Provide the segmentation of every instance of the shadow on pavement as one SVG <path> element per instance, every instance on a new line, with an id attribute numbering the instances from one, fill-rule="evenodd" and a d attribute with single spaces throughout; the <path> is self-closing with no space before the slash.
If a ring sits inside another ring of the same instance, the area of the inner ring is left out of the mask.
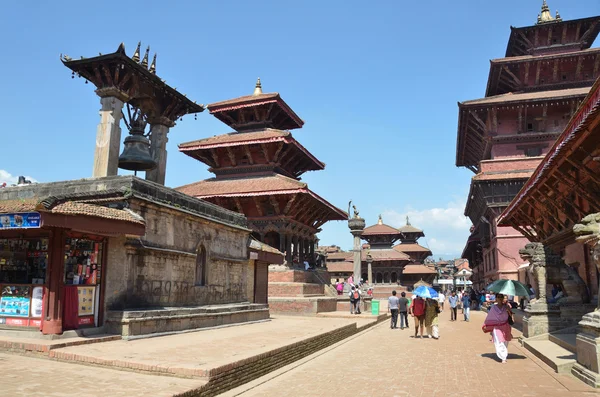
<path id="1" fill-rule="evenodd" d="M 495 353 L 484 353 L 480 355 L 482 356 L 480 357 L 493 359 L 494 361 L 501 362 L 501 360 L 499 359 Z M 528 357 L 521 355 L 517 354 L 509 353 L 507 359 L 507 360 L 518 359 L 525 359 Z"/>

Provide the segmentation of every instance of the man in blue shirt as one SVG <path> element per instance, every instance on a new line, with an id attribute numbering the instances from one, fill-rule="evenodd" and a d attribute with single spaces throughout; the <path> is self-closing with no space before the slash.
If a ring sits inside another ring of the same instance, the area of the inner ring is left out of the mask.
<path id="1" fill-rule="evenodd" d="M 451 317 L 451 321 L 456 321 L 457 317 L 458 296 L 456 296 L 456 291 L 452 291 L 452 295 L 448 298 L 450 306 Z"/>
<path id="2" fill-rule="evenodd" d="M 471 300 L 470 299 L 470 295 L 467 293 L 465 293 L 462 298 L 461 301 L 463 307 L 464 321 L 468 322 L 469 321 L 470 309 Z"/>

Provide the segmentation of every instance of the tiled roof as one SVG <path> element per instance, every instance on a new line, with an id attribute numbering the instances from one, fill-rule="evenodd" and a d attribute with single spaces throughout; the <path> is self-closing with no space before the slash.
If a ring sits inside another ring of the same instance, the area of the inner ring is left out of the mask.
<path id="1" fill-rule="evenodd" d="M 369 251 L 374 262 L 383 261 L 389 261 L 393 260 L 398 261 L 406 261 L 411 260 L 409 256 L 401 252 L 399 252 L 393 249 L 372 249 Z M 361 261 L 366 261 L 367 255 L 367 251 L 362 250 Z"/>
<path id="2" fill-rule="evenodd" d="M 25 199 L 21 200 L 8 200 L 0 201 L 0 213 L 14 213 L 34 211 L 39 203 L 39 199 Z"/>
<path id="3" fill-rule="evenodd" d="M 418 243 L 403 243 L 395 246 L 392 248 L 400 252 L 408 253 L 415 252 L 427 252 L 432 253 L 429 249 L 419 245 Z"/>
<path id="4" fill-rule="evenodd" d="M 483 98 L 465 101 L 460 104 L 462 106 L 470 106 L 494 104 L 529 101 L 552 99 L 557 99 L 569 97 L 584 97 L 589 91 L 591 87 L 584 87 L 582 88 L 576 88 L 560 90 L 543 91 L 539 92 L 518 93 L 516 94 L 510 93 Z"/>
<path id="5" fill-rule="evenodd" d="M 353 262 L 349 261 L 343 261 L 341 262 L 328 262 L 327 265 L 327 270 L 330 272 L 340 272 L 353 273 L 354 268 L 353 267 Z"/>
<path id="6" fill-rule="evenodd" d="M 261 102 L 266 100 L 275 99 L 279 97 L 279 93 L 267 93 L 256 95 L 251 95 L 243 96 L 236 98 L 222 101 L 209 104 L 207 107 L 212 114 L 212 109 L 230 105 L 241 104 L 246 103 Z"/>
<path id="7" fill-rule="evenodd" d="M 342 260 L 350 259 L 354 256 L 352 252 L 333 252 L 331 253 L 327 253 L 327 261 L 334 260 L 339 260 L 344 259 Z"/>
<path id="8" fill-rule="evenodd" d="M 480 173 L 476 175 L 471 178 L 475 181 L 503 180 L 512 179 L 527 179 L 532 175 L 534 170 L 526 170 L 528 171 L 516 172 L 492 173 Z"/>
<path id="9" fill-rule="evenodd" d="M 86 216 L 123 221 L 144 225 L 145 221 L 142 217 L 129 210 L 120 210 L 86 203 L 71 201 L 64 202 L 54 205 L 49 208 L 44 207 L 39 199 L 27 199 L 23 200 L 10 200 L 0 201 L 0 213 L 13 213 L 33 211 L 48 212 L 61 215 Z"/>
<path id="10" fill-rule="evenodd" d="M 402 274 L 435 274 L 438 273 L 434 270 L 424 265 L 420 264 L 409 264 L 404 267 Z"/>
<path id="11" fill-rule="evenodd" d="M 247 132 L 233 132 L 184 143 L 178 145 L 179 149 L 182 151 L 201 148 L 207 146 L 230 143 L 246 143 L 250 141 L 263 141 L 275 138 L 289 137 L 292 134 L 290 132 L 276 129 L 263 129 L 263 130 Z"/>
<path id="12" fill-rule="evenodd" d="M 263 243 L 253 238 L 250 241 L 249 247 L 252 249 L 260 251 L 266 252 L 283 256 L 284 254 L 275 248 L 270 246 L 270 245 Z"/>
<path id="13" fill-rule="evenodd" d="M 385 224 L 375 224 L 364 229 L 362 236 L 377 235 L 399 235 L 400 233 L 397 229 Z"/>
<path id="14" fill-rule="evenodd" d="M 248 196 L 274 193 L 281 192 L 297 192 L 308 188 L 306 184 L 285 176 L 276 174 L 266 176 L 250 177 L 246 177 L 227 179 L 221 179 L 213 178 L 182 186 L 175 189 L 188 195 L 200 198 L 220 196 Z"/>
<path id="15" fill-rule="evenodd" d="M 405 225 L 401 227 L 398 230 L 403 233 L 423 233 L 423 231 L 410 225 Z"/>
<path id="16" fill-rule="evenodd" d="M 77 215 L 94 217 L 113 220 L 122 221 L 144 225 L 145 225 L 144 219 L 139 215 L 130 210 L 126 209 L 121 210 L 112 208 L 77 202 L 68 201 L 55 206 L 48 212 L 64 215 Z"/>

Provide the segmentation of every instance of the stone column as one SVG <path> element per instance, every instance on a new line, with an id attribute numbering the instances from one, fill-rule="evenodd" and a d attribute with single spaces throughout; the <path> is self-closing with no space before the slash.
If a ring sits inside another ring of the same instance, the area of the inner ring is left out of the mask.
<path id="1" fill-rule="evenodd" d="M 316 264 L 315 251 L 315 241 L 313 240 L 309 240 L 309 255 L 311 259 L 311 263 L 312 263 Z"/>
<path id="2" fill-rule="evenodd" d="M 279 251 L 283 253 L 285 252 L 286 248 L 286 237 L 284 234 L 280 233 L 279 234 L 279 243 L 280 241 L 279 247 Z"/>
<path id="3" fill-rule="evenodd" d="M 154 169 L 146 172 L 146 180 L 152 181 L 161 185 L 165 185 L 166 168 L 167 156 L 166 145 L 168 141 L 167 135 L 171 126 L 174 124 L 168 119 L 161 118 L 161 120 L 152 124 L 151 123 L 150 136 L 150 152 L 154 161 L 156 161 L 157 165 Z"/>
<path id="4" fill-rule="evenodd" d="M 373 259 L 370 253 L 371 252 L 369 252 L 366 257 L 368 269 L 368 281 L 369 285 L 373 285 L 374 283 L 372 271 L 372 263 Z"/>
<path id="5" fill-rule="evenodd" d="M 304 270 L 304 249 L 305 247 L 303 238 L 299 237 L 298 240 L 298 259 L 300 267 Z"/>
<path id="6" fill-rule="evenodd" d="M 292 254 L 292 265 L 295 266 L 294 259 L 298 257 L 298 240 L 299 240 L 297 236 L 292 236 L 293 251 Z"/>
<path id="7" fill-rule="evenodd" d="M 122 117 L 122 110 L 124 102 L 114 96 L 108 95 L 102 96 L 106 93 L 97 91 L 100 96 L 101 107 L 100 112 L 101 119 L 97 128 L 96 145 L 94 160 L 93 177 L 101 177 L 118 175 L 118 163 L 120 147 L 121 134 L 120 121 Z"/>
<path id="8" fill-rule="evenodd" d="M 600 298 L 596 309 L 589 313 L 585 314 L 579 324 L 579 330 L 576 337 L 576 345 L 577 363 L 573 366 L 571 371 L 573 375 L 587 384 L 596 388 L 600 388 Z M 574 226 L 573 231 L 576 236 L 577 241 L 586 245 L 586 248 L 590 249 L 590 256 L 596 267 L 600 272 L 600 213 L 585 216 L 580 223 Z"/>
<path id="9" fill-rule="evenodd" d="M 353 259 L 354 263 L 353 272 L 353 277 L 356 284 L 361 277 L 361 247 L 360 236 L 362 235 L 365 225 L 365 219 L 358 217 L 358 213 L 355 209 L 355 217 L 348 220 L 348 225 L 353 236 Z"/>
<path id="10" fill-rule="evenodd" d="M 288 234 L 285 235 L 286 247 L 285 251 L 286 253 L 286 258 L 287 266 L 289 267 L 293 267 L 292 248 L 292 236 Z"/>

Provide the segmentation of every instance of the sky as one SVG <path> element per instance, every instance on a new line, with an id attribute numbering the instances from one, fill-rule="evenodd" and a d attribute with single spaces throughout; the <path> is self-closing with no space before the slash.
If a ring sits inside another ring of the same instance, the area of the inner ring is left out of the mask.
<path id="1" fill-rule="evenodd" d="M 434 257 L 459 257 L 469 234 L 470 221 L 463 215 L 472 172 L 455 166 L 458 101 L 484 97 L 490 59 L 504 57 L 511 26 L 534 25 L 543 0 L 459 0 L 452 2 L 437 0 L 403 1 L 307 0 L 297 1 L 265 0 L 123 2 L 106 0 L 100 3 L 73 1 L 45 2 L 7 1 L 0 16 L 1 77 L 4 132 L 0 133 L 0 182 L 14 183 L 18 175 L 25 175 L 38 183 L 91 177 L 100 104 L 92 85 L 71 77 L 71 72 L 58 60 L 61 53 L 76 58 L 115 52 L 122 41 L 131 56 L 139 40 L 158 54 L 156 74 L 193 100 L 205 104 L 251 94 L 258 76 L 265 92 L 278 92 L 305 122 L 303 129 L 292 131 L 295 138 L 326 165 L 325 171 L 305 173 L 302 178 L 314 192 L 345 211 L 351 199 L 370 226 L 381 213 L 385 224 L 402 227 L 408 214 L 412 225 L 423 229 L 426 235 L 419 243 L 432 249 Z M 166 186 L 175 187 L 212 177 L 207 166 L 177 151 L 177 144 L 232 131 L 206 111 L 197 117 L 186 115 L 169 133 Z M 565 20 L 600 14 L 599 0 L 548 0 L 553 15 L 557 8 Z M 346 222 L 328 222 L 319 235 L 321 244 L 351 249 L 352 241 Z"/>

